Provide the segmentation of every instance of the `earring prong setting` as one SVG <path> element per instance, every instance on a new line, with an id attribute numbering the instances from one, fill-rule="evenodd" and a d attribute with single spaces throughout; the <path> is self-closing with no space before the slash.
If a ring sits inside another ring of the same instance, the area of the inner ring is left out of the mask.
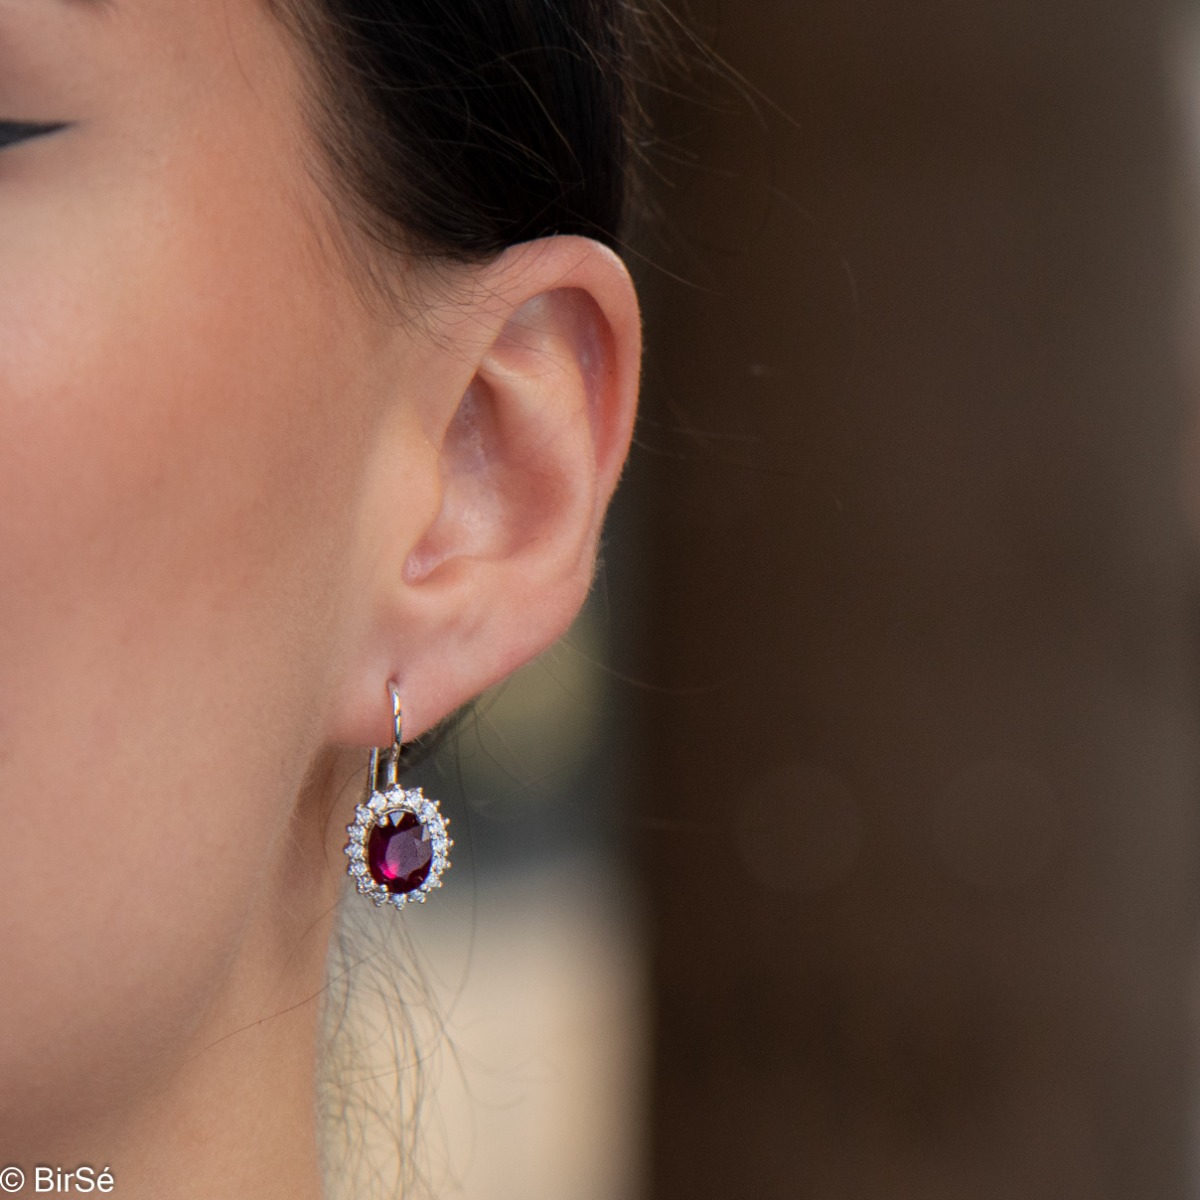
<path id="1" fill-rule="evenodd" d="M 373 791 L 367 802 L 356 806 L 354 821 L 346 827 L 349 840 L 344 852 L 349 858 L 349 873 L 354 877 L 356 889 L 379 906 L 387 904 L 401 910 L 410 902 L 423 903 L 432 891 L 442 886 L 442 875 L 450 865 L 449 852 L 454 842 L 448 833 L 449 820 L 441 815 L 437 802 L 424 796 L 422 788 L 404 789 L 397 787 L 383 792 Z"/>

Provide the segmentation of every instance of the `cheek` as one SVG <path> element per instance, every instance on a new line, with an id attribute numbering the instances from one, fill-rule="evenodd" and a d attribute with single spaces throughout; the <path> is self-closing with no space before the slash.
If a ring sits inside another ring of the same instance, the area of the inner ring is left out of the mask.
<path id="1" fill-rule="evenodd" d="M 27 1050 L 29 1078 L 55 1084 L 49 1057 L 69 1061 L 105 1052 L 128 1066 L 131 1047 L 153 1048 L 156 1021 L 167 1039 L 200 1010 L 261 877 L 323 714 L 308 711 L 338 651 L 334 620 L 354 507 L 351 487 L 364 433 L 335 388 L 344 338 L 304 221 L 281 206 L 266 212 L 269 190 L 253 188 L 243 204 L 199 203 L 192 178 L 147 179 L 146 198 L 98 196 L 85 215 L 39 207 L 38 234 L 0 248 L 0 675 L 0 936 L 6 974 L 24 987 L 0 994 L 0 1069 L 11 1082 Z M 80 995 L 98 998 L 81 1023 Z M 100 1039 L 88 1022 L 107 1023 Z"/>

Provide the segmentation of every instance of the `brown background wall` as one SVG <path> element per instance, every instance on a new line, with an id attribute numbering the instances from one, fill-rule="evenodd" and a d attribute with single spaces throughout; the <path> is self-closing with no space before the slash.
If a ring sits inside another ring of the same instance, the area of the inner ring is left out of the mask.
<path id="1" fill-rule="evenodd" d="M 645 784 L 628 833 L 644 850 L 656 1003 L 650 1193 L 654 1200 L 1185 1197 L 1191 1148 L 1190 981 L 1193 969 L 1197 821 L 1193 551 L 1179 509 L 1181 447 L 1190 410 L 1175 368 L 1173 197 L 1180 168 L 1164 73 L 1167 9 L 1153 0 L 880 3 L 876 0 L 731 1 L 692 18 L 720 53 L 786 112 L 755 118 L 735 88 L 700 82 L 712 105 L 659 103 L 664 135 L 684 161 L 666 167 L 665 220 L 646 241 L 647 412 L 620 517 L 641 538 L 650 577 L 628 596 L 645 634 L 617 668 L 635 677 Z"/>

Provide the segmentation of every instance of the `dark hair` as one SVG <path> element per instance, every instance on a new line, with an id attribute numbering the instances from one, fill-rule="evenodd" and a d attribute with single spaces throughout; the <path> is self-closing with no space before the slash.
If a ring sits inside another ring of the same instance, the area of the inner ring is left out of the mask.
<path id="1" fill-rule="evenodd" d="M 551 234 L 582 234 L 616 247 L 625 213 L 633 112 L 628 60 L 631 14 L 626 0 L 269 0 L 300 38 L 313 71 L 312 120 L 328 191 L 362 232 L 391 249 L 463 263 L 483 262 L 512 244 Z"/>

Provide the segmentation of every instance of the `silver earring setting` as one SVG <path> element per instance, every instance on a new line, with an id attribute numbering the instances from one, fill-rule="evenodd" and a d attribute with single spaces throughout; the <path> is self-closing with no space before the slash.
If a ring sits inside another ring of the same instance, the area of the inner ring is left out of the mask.
<path id="1" fill-rule="evenodd" d="M 389 685 L 393 702 L 394 738 L 392 747 L 372 750 L 367 779 L 368 795 L 356 808 L 354 822 L 346 827 L 350 838 L 345 850 L 357 890 L 378 905 L 389 904 L 400 910 L 411 901 L 423 903 L 430 891 L 442 886 L 441 874 L 450 866 L 448 853 L 453 844 L 446 831 L 450 821 L 442 817 L 437 801 L 425 797 L 420 788 L 405 790 L 397 780 L 402 743 L 402 709 L 395 685 Z"/>

